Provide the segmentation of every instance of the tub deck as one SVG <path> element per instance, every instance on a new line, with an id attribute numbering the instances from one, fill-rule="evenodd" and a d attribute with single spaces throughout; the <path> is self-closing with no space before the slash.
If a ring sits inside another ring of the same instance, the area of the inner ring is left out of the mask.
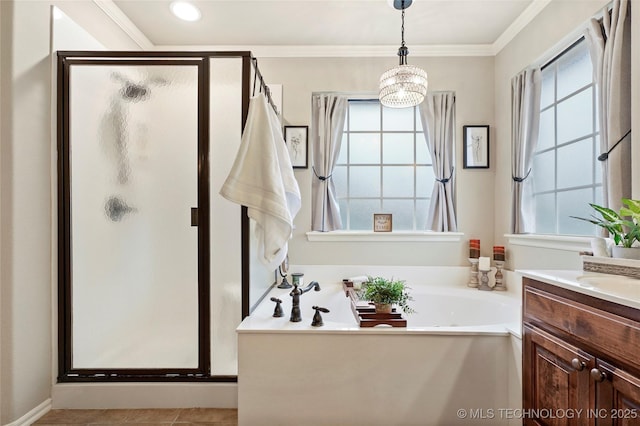
<path id="1" fill-rule="evenodd" d="M 473 312 L 458 306 L 455 313 L 440 303 L 440 299 L 431 301 L 431 305 L 415 306 L 416 314 L 402 314 L 407 320 L 407 327 L 361 327 L 352 312 L 349 297 L 345 294 L 341 280 L 330 283 L 321 283 L 322 290 L 318 292 L 310 291 L 300 297 L 300 305 L 303 321 L 295 323 L 289 321 L 291 305 L 290 289 L 272 288 L 263 301 L 237 328 L 237 334 L 252 333 L 290 333 L 311 332 L 323 334 L 332 333 L 383 333 L 460 335 L 467 334 L 506 336 L 510 334 L 520 338 L 521 334 L 520 315 L 520 300 L 517 295 L 497 292 L 483 292 L 467 287 L 438 285 L 425 287 L 427 291 L 417 286 L 411 290 L 417 298 L 453 298 L 446 303 L 458 303 L 462 299 L 469 299 L 470 307 L 483 316 L 484 323 L 474 324 Z M 324 327 L 311 327 L 314 312 L 312 306 L 327 307 L 331 312 L 322 315 Z M 283 301 L 282 305 L 285 315 L 279 318 L 272 317 L 275 303 L 268 301 L 273 296 Z M 496 315 L 495 306 L 510 306 L 510 312 L 506 312 L 503 317 L 489 320 L 486 318 Z M 435 320 L 430 315 L 443 317 Z M 464 315 L 464 320 L 459 316 Z"/>

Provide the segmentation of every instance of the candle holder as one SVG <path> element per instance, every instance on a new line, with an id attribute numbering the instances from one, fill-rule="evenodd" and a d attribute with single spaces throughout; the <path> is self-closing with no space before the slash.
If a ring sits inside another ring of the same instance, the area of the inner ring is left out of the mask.
<path id="1" fill-rule="evenodd" d="M 504 279 L 502 271 L 504 266 L 505 261 L 503 261 L 495 260 L 494 262 L 496 266 L 495 283 L 494 287 L 493 289 L 497 291 L 506 291 L 506 287 L 503 281 Z"/>
<path id="2" fill-rule="evenodd" d="M 480 285 L 478 286 L 478 290 L 488 291 L 492 291 L 494 289 L 488 285 L 489 281 L 488 272 L 489 274 L 490 270 L 480 270 L 479 272 L 481 275 L 480 281 Z"/>
<path id="3" fill-rule="evenodd" d="M 479 258 L 468 258 L 468 259 L 471 264 L 470 279 L 467 285 L 472 288 L 477 288 L 479 283 L 478 280 L 478 266 Z"/>

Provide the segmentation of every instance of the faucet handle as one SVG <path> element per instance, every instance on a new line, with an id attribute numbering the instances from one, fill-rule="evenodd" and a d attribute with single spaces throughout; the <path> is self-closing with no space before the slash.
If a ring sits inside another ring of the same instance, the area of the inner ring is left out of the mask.
<path id="1" fill-rule="evenodd" d="M 329 309 L 317 306 L 313 306 L 312 309 L 316 310 L 315 311 L 311 325 L 315 327 L 319 327 L 324 325 L 320 312 L 326 313 L 330 313 Z"/>
<path id="2" fill-rule="evenodd" d="M 270 300 L 276 303 L 273 315 L 273 317 L 281 317 L 285 315 L 281 306 L 282 300 L 275 297 L 271 297 Z"/>

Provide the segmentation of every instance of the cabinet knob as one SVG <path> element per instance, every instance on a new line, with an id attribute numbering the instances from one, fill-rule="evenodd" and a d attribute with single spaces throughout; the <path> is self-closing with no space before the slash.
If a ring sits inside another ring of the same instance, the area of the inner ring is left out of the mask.
<path id="1" fill-rule="evenodd" d="M 607 377 L 606 373 L 596 368 L 593 368 L 590 373 L 592 379 L 597 382 L 601 382 L 606 381 Z"/>
<path id="2" fill-rule="evenodd" d="M 586 367 L 586 363 L 582 361 L 577 358 L 573 358 L 575 359 L 572 359 L 571 364 L 574 369 L 578 371 L 582 371 Z"/>

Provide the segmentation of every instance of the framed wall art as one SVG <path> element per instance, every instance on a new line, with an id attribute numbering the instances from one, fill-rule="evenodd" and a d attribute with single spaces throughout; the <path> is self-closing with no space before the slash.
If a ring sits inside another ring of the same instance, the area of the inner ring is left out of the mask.
<path id="1" fill-rule="evenodd" d="M 293 168 L 300 168 L 304 169 L 308 168 L 308 126 L 284 126 L 284 137 L 287 147 Z"/>
<path id="2" fill-rule="evenodd" d="M 463 127 L 463 168 L 489 168 L 489 125 L 468 125 Z"/>

